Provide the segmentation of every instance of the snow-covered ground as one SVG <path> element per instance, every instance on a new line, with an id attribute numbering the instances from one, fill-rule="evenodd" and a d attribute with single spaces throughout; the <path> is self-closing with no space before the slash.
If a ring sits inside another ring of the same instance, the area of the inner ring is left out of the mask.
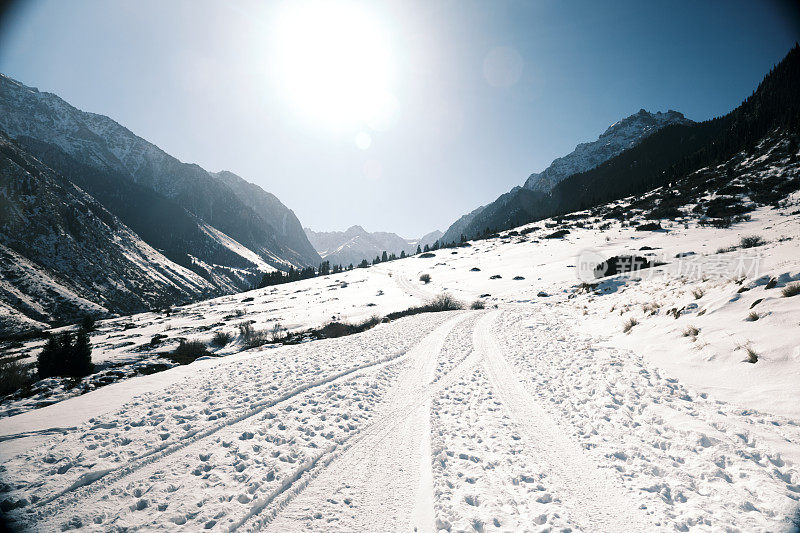
<path id="1" fill-rule="evenodd" d="M 469 247 L 438 250 L 432 258 L 414 257 L 341 274 L 201 302 L 165 313 L 150 313 L 103 322 L 92 339 L 96 361 L 116 362 L 151 356 L 150 340 L 157 334 L 167 335 L 162 351 L 182 337 L 208 341 L 218 329 L 235 333 L 238 322 L 254 319 L 257 329 L 279 323 L 298 331 L 337 318 L 354 321 L 410 307 L 445 290 L 466 302 L 483 299 L 487 309 L 423 314 L 388 322 L 358 335 L 288 346 L 244 350 L 239 339 L 217 352 L 223 356 L 124 381 L 45 407 L 0 419 L 1 505 L 21 528 L 47 531 L 82 527 L 99 531 L 133 529 L 412 531 L 572 530 L 577 531 L 779 531 L 788 529 L 800 506 L 800 295 L 784 298 L 781 290 L 800 279 L 800 220 L 795 197 L 790 208 L 754 210 L 751 220 L 723 229 L 699 227 L 695 221 L 665 223 L 663 231 L 638 231 L 615 222 L 586 220 L 562 239 L 543 239 L 557 228 L 540 221 L 534 230 L 471 243 Z M 585 262 L 625 253 L 654 254 L 664 266 L 585 284 Z M 750 234 L 762 237 L 766 245 L 721 252 Z M 17 348 L 19 354 L 35 357 L 36 341 Z M 746 363 L 748 348 L 758 355 L 757 363 Z M 423 272 L 432 276 L 428 285 L 418 281 Z"/>

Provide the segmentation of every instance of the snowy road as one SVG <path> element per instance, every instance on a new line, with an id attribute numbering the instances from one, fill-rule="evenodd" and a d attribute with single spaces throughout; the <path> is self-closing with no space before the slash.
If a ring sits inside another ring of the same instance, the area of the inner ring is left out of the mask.
<path id="1" fill-rule="evenodd" d="M 796 422 L 715 401 L 654 370 L 634 353 L 608 347 L 576 330 L 564 314 L 544 305 L 515 306 L 506 309 L 437 313 L 406 318 L 354 336 L 265 351 L 262 356 L 216 366 L 165 389 L 140 396 L 117 412 L 106 414 L 3 463 L 5 479 L 18 480 L 3 498 L 26 503 L 9 513 L 25 528 L 46 531 L 80 528 L 103 530 L 128 528 L 295 531 L 464 531 L 570 529 L 580 531 L 781 530 L 800 499 L 797 464 L 800 453 L 800 427 Z"/>

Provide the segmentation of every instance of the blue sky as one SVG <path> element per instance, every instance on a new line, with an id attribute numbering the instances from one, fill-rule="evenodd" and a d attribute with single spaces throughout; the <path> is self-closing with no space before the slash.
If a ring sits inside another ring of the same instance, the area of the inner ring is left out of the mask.
<path id="1" fill-rule="evenodd" d="M 798 21 L 790 2 L 688 1 L 607 2 L 573 1 L 425 1 L 363 2 L 348 0 L 346 12 L 361 12 L 389 51 L 389 87 L 394 103 L 391 123 L 375 130 L 361 120 L 324 122 L 315 103 L 288 93 L 275 64 L 296 57 L 276 40 L 283 13 L 295 4 L 233 0 L 19 1 L 0 25 L 0 71 L 24 83 L 55 93 L 81 109 L 105 114 L 184 161 L 197 163 L 210 171 L 231 170 L 273 193 L 294 210 L 303 224 L 316 230 L 340 230 L 354 224 L 411 237 L 446 227 L 460 215 L 492 200 L 579 143 L 597 138 L 610 124 L 643 108 L 652 111 L 678 110 L 695 121 L 725 114 L 753 91 L 764 74 L 800 39 Z"/>

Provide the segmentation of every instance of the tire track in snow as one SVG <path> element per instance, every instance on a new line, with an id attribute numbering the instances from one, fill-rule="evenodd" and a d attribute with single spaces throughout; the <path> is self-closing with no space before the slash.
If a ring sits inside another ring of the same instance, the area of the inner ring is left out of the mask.
<path id="1" fill-rule="evenodd" d="M 408 358 L 415 352 L 416 346 L 407 351 L 391 355 L 376 361 L 369 362 L 299 386 L 275 398 L 255 403 L 250 409 L 240 415 L 206 429 L 197 431 L 185 436 L 178 442 L 158 448 L 139 456 L 126 465 L 115 468 L 88 472 L 75 481 L 71 486 L 36 504 L 41 509 L 32 516 L 25 517 L 25 522 L 33 524 L 71 510 L 87 501 L 101 499 L 121 482 L 146 477 L 148 473 L 160 467 L 161 463 L 177 453 L 184 455 L 218 432 L 249 420 L 266 410 L 288 401 L 310 390 L 327 385 L 335 381 L 352 378 L 366 371 L 372 371 L 381 367 L 399 363 Z M 469 315 L 463 313 L 431 332 L 428 337 L 446 332 L 445 336 L 455 325 Z M 324 453 L 312 462 L 316 465 Z M 425 343 L 428 336 L 417 345 Z M 300 470 L 309 468 L 305 465 Z"/>
<path id="2" fill-rule="evenodd" d="M 480 314 L 468 314 L 441 327 L 417 345 L 409 355 L 410 363 L 400 376 L 386 403 L 385 410 L 376 421 L 341 447 L 324 464 L 331 467 L 311 472 L 301 486 L 291 490 L 282 501 L 260 506 L 260 520 L 249 525 L 248 531 L 264 527 L 276 531 L 307 529 L 317 526 L 325 529 L 401 531 L 434 531 L 433 494 L 430 448 L 430 405 L 433 397 L 454 383 L 478 363 L 481 355 L 473 351 L 449 372 L 434 381 L 438 355 L 445 347 L 446 339 L 454 327 L 465 318 L 474 322 Z M 311 522 L 321 509 L 333 505 L 332 501 L 352 502 L 348 506 L 349 516 L 342 517 L 340 506 L 334 507 L 331 514 L 337 522 Z M 295 498 L 303 490 L 302 496 Z"/>
<path id="3" fill-rule="evenodd" d="M 393 272 L 391 277 L 393 277 L 399 288 L 408 294 L 423 301 L 424 302 L 431 299 L 434 295 L 432 293 L 423 290 L 414 285 L 411 281 L 406 278 L 399 272 Z"/>
<path id="4" fill-rule="evenodd" d="M 491 324 L 500 313 L 492 313 L 479 323 L 474 332 L 474 347 L 485 356 L 484 363 L 489 380 L 501 402 L 527 438 L 528 443 L 542 462 L 552 466 L 551 475 L 563 492 L 559 495 L 570 512 L 586 531 L 628 531 L 634 532 L 654 530 L 652 526 L 639 510 L 630 505 L 630 500 L 621 484 L 597 467 L 576 442 L 570 439 L 548 414 L 526 390 L 511 367 L 505 359 L 493 338 Z"/>

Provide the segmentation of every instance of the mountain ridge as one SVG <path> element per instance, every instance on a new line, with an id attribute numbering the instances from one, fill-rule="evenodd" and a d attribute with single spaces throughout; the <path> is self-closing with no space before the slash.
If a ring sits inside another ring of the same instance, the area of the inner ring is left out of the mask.
<path id="1" fill-rule="evenodd" d="M 383 252 L 399 256 L 403 252 L 408 255 L 413 254 L 418 246 L 433 245 L 443 234 L 437 230 L 429 233 L 417 239 L 406 239 L 394 233 L 388 232 L 369 232 L 359 225 L 352 225 L 344 231 L 318 232 L 314 231 L 309 228 L 303 228 L 309 240 L 323 259 L 329 261 L 333 264 L 340 264 L 346 267 L 350 264 L 356 265 L 365 259 L 370 262 L 377 256 L 381 256 Z"/>
<path id="2" fill-rule="evenodd" d="M 595 140 L 579 144 L 567 155 L 554 159 L 543 172 L 531 174 L 522 186 L 515 187 L 492 202 L 460 217 L 445 232 L 441 240 L 443 243 L 458 242 L 462 235 L 471 238 L 490 229 L 505 227 L 514 219 L 514 213 L 509 213 L 512 204 L 517 203 L 520 196 L 525 198 L 525 202 L 534 202 L 544 200 L 540 195 L 550 193 L 556 185 L 571 175 L 593 168 L 612 158 L 640 142 L 660 129 L 672 124 L 688 124 L 693 122 L 677 111 L 671 110 L 653 113 L 640 109 L 639 111 L 612 124 Z"/>
<path id="3" fill-rule="evenodd" d="M 139 311 L 203 298 L 219 294 L 214 285 L 188 269 L 174 263 L 140 239 L 137 235 L 87 193 L 40 162 L 4 135 L 0 134 L 0 233 L 0 291 L 3 312 L 0 316 L 0 333 L 5 334 L 78 320 L 88 314 L 98 316 Z"/>
<path id="4" fill-rule="evenodd" d="M 319 258 L 308 242 L 295 215 L 273 196 L 271 221 L 283 217 L 291 219 L 295 230 L 290 234 L 283 234 L 253 208 L 245 203 L 223 179 L 195 164 L 181 162 L 158 147 L 106 116 L 79 110 L 54 94 L 38 91 L 4 75 L 0 75 L 0 129 L 14 139 L 33 139 L 49 150 L 56 149 L 71 157 L 76 163 L 122 177 L 175 203 L 196 219 L 212 226 L 233 240 L 251 250 L 273 267 L 283 268 L 316 264 Z M 226 245 L 206 236 L 201 247 L 188 248 L 180 238 L 166 244 L 178 257 L 177 261 L 184 264 L 193 263 L 188 257 L 194 249 L 217 249 Z M 197 259 L 215 269 L 219 258 L 210 253 Z M 229 284 L 240 290 L 249 287 L 232 278 Z M 65 175 L 74 174 L 69 167 L 58 168 L 54 169 Z M 29 143 L 28 149 L 37 157 L 41 153 Z M 201 232 L 199 223 L 193 233 L 196 238 Z M 254 274 L 259 269 L 257 265 L 249 265 Z M 215 274 L 224 275 L 225 267 Z"/>

